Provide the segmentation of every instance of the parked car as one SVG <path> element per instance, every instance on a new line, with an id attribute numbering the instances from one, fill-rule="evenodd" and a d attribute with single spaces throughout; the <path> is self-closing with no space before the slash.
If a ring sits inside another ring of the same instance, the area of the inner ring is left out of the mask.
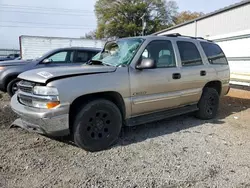
<path id="1" fill-rule="evenodd" d="M 20 80 L 16 77 L 21 73 L 28 70 L 46 67 L 70 66 L 75 66 L 87 62 L 95 55 L 102 50 L 101 49 L 93 48 L 71 47 L 69 48 L 62 48 L 50 51 L 41 57 L 31 60 L 20 60 L 6 61 L 0 62 L 0 91 L 7 92 L 11 97 L 17 90 L 17 84 Z"/>
<path id="2" fill-rule="evenodd" d="M 106 44 L 103 51 L 95 56 L 88 64 L 80 66 L 37 69 L 20 74 L 18 78 L 22 80 L 19 84 L 19 91 L 11 98 L 11 108 L 22 118 L 12 124 L 44 134 L 55 136 L 72 135 L 76 144 L 81 148 L 91 151 L 97 151 L 109 148 L 118 138 L 123 125 L 128 126 L 133 126 L 195 111 L 198 118 L 207 120 L 215 117 L 218 110 L 220 97 L 228 93 L 230 72 L 228 64 L 224 54 L 218 45 L 207 40 L 173 35 L 166 36 L 149 36 L 119 39 Z"/>
<path id="3" fill-rule="evenodd" d="M 14 60 L 20 57 L 20 54 L 10 54 L 6 57 L 0 57 L 0 61 L 7 61 Z"/>

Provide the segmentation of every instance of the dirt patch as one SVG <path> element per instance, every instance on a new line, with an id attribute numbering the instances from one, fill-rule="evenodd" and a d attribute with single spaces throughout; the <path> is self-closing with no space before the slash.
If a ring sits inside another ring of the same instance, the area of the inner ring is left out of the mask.
<path id="1" fill-rule="evenodd" d="M 18 116 L 15 114 L 13 112 L 9 106 L 6 105 L 2 108 L 0 108 L 0 112 L 1 116 L 0 121 L 0 127 L 7 127 L 16 119 L 17 119 Z"/>
<path id="2" fill-rule="evenodd" d="M 221 100 L 219 115 L 215 120 L 207 121 L 198 120 L 191 115 L 185 115 L 162 121 L 125 129 L 117 145 L 108 150 L 95 153 L 90 153 L 76 147 L 65 140 L 59 141 L 19 129 L 11 129 L 7 128 L 16 117 L 9 107 L 9 97 L 4 94 L 0 102 L 0 187 L 98 187 L 216 187 L 250 187 L 250 168 L 249 164 L 250 158 L 250 126 L 249 122 L 250 106 L 250 91 L 233 90 Z"/>
<path id="3" fill-rule="evenodd" d="M 6 94 L 4 94 L 0 93 L 0 96 L 2 96 L 0 100 L 0 128 L 8 127 L 17 117 L 17 115 L 13 113 L 13 111 L 11 109 L 9 104 L 10 100 L 9 96 Z"/>

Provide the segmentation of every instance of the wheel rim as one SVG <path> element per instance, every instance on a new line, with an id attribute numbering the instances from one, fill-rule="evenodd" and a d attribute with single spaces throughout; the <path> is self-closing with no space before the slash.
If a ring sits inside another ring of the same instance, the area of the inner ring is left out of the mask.
<path id="1" fill-rule="evenodd" d="M 88 118 L 88 126 L 86 126 L 86 131 L 89 137 L 94 140 L 101 140 L 105 138 L 108 138 L 110 135 L 109 125 L 110 125 L 112 121 L 111 122 L 111 117 L 107 112 L 103 111 L 98 111 Z"/>
<path id="2" fill-rule="evenodd" d="M 12 93 L 15 94 L 16 93 L 18 89 L 17 82 L 15 82 L 14 84 L 13 82 L 12 89 Z"/>
<path id="3" fill-rule="evenodd" d="M 214 109 L 216 102 L 214 97 L 212 96 L 210 96 L 207 102 L 207 113 L 211 115 L 213 114 Z"/>

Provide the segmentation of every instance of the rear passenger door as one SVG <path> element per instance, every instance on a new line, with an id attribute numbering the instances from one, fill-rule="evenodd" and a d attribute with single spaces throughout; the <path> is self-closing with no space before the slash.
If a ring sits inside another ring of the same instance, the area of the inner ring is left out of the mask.
<path id="1" fill-rule="evenodd" d="M 196 43 L 189 41 L 177 41 L 177 47 L 179 52 L 181 63 L 182 69 L 181 73 L 182 77 L 181 92 L 180 101 L 181 105 L 185 105 L 197 102 L 200 98 L 202 93 L 202 90 L 206 82 L 207 78 L 207 66 L 203 63 L 205 63 L 202 59 L 202 55 L 198 49 L 200 49 L 198 45 Z"/>

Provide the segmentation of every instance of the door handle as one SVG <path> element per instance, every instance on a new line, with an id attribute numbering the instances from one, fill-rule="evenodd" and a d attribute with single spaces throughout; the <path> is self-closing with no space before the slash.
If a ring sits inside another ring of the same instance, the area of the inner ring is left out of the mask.
<path id="1" fill-rule="evenodd" d="M 174 73 L 172 76 L 173 79 L 180 79 L 181 78 L 181 74 L 179 73 Z"/>
<path id="2" fill-rule="evenodd" d="M 202 70 L 201 72 L 200 70 L 200 76 L 206 76 L 206 71 Z"/>

